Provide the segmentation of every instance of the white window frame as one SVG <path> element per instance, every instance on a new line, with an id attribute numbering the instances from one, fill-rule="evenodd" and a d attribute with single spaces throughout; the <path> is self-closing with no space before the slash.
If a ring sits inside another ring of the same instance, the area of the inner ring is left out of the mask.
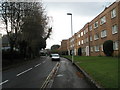
<path id="1" fill-rule="evenodd" d="M 93 52 L 93 47 L 91 45 L 90 50 L 90 52 Z"/>
<path id="2" fill-rule="evenodd" d="M 92 31 L 92 26 L 93 25 L 89 26 L 89 31 Z"/>
<path id="3" fill-rule="evenodd" d="M 86 30 L 84 30 L 84 36 L 86 34 Z"/>
<path id="4" fill-rule="evenodd" d="M 101 38 L 103 38 L 107 36 L 107 30 L 102 30 L 101 33 Z"/>
<path id="5" fill-rule="evenodd" d="M 118 26 L 116 24 L 112 26 L 112 34 L 114 34 L 118 33 Z"/>
<path id="6" fill-rule="evenodd" d="M 92 41 L 92 36 L 90 36 L 90 41 Z"/>
<path id="7" fill-rule="evenodd" d="M 115 18 L 116 16 L 116 9 L 113 9 L 111 12 L 111 18 Z"/>
<path id="8" fill-rule="evenodd" d="M 99 45 L 95 46 L 94 45 L 95 52 L 99 52 Z"/>
<path id="9" fill-rule="evenodd" d="M 94 40 L 98 40 L 99 38 L 99 34 L 95 34 L 94 36 Z"/>
<path id="10" fill-rule="evenodd" d="M 83 49 L 82 47 L 82 52 L 83 54 L 86 50 L 85 46 Z"/>
<path id="11" fill-rule="evenodd" d="M 86 43 L 86 39 L 84 39 L 83 41 L 84 45 Z"/>
<path id="12" fill-rule="evenodd" d="M 75 45 L 76 44 L 73 44 L 73 48 Z"/>
<path id="13" fill-rule="evenodd" d="M 98 26 L 98 22 L 97 20 L 94 24 L 94 28 L 97 28 Z"/>
<path id="14" fill-rule="evenodd" d="M 86 33 L 88 32 L 88 28 L 85 29 Z"/>
<path id="15" fill-rule="evenodd" d="M 104 24 L 105 22 L 106 24 L 106 17 L 104 15 L 100 20 L 100 25 Z"/>
<path id="16" fill-rule="evenodd" d="M 79 40 L 78 45 L 80 45 L 80 41 Z"/>
<path id="17" fill-rule="evenodd" d="M 83 40 L 81 40 L 81 44 L 83 44 Z"/>
<path id="18" fill-rule="evenodd" d="M 80 34 L 78 34 L 78 37 L 80 37 Z"/>
<path id="19" fill-rule="evenodd" d="M 82 53 L 86 52 L 85 51 L 85 48 L 82 48 Z"/>
<path id="20" fill-rule="evenodd" d="M 81 33 L 81 36 L 83 36 L 83 30 Z"/>
<path id="21" fill-rule="evenodd" d="M 87 42 L 89 42 L 88 38 L 89 39 L 87 36 L 86 41 Z"/>
<path id="22" fill-rule="evenodd" d="M 113 41 L 113 50 L 118 50 L 119 49 L 118 42 L 119 41 L 115 41 L 114 43 Z"/>

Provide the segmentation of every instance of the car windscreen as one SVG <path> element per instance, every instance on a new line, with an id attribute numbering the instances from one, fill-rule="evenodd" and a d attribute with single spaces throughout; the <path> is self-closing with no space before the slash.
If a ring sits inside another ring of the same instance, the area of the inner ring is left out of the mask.
<path id="1" fill-rule="evenodd" d="M 59 57 L 59 55 L 52 55 L 52 57 Z"/>

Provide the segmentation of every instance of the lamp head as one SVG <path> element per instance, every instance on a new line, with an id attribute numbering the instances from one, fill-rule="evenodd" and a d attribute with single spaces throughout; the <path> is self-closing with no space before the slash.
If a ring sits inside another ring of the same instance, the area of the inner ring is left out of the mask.
<path id="1" fill-rule="evenodd" d="M 67 15 L 72 15 L 72 13 L 67 13 Z"/>

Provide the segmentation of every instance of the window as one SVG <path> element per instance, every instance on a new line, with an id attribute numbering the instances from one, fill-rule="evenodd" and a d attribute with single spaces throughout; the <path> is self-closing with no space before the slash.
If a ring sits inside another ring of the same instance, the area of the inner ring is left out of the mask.
<path id="1" fill-rule="evenodd" d="M 82 52 L 83 54 L 86 50 L 86 48 L 82 48 Z"/>
<path id="2" fill-rule="evenodd" d="M 84 38 L 83 43 L 86 43 L 86 39 L 85 40 Z"/>
<path id="3" fill-rule="evenodd" d="M 74 40 L 74 38 L 73 38 L 70 40 L 71 44 Z"/>
<path id="4" fill-rule="evenodd" d="M 74 47 L 74 43 L 72 46 Z"/>
<path id="5" fill-rule="evenodd" d="M 90 47 L 90 51 L 93 52 L 93 47 Z"/>
<path id="6" fill-rule="evenodd" d="M 80 37 L 80 34 L 78 34 L 78 37 Z"/>
<path id="7" fill-rule="evenodd" d="M 81 36 L 83 36 L 83 32 L 81 32 Z"/>
<path id="8" fill-rule="evenodd" d="M 111 12 L 111 18 L 117 17 L 116 16 L 116 9 L 113 9 Z"/>
<path id="9" fill-rule="evenodd" d="M 88 38 L 86 38 L 86 42 L 89 42 Z"/>
<path id="10" fill-rule="evenodd" d="M 79 46 L 80 44 L 80 40 L 78 44 Z"/>
<path id="11" fill-rule="evenodd" d="M 84 48 L 82 48 L 82 53 L 84 53 Z"/>
<path id="12" fill-rule="evenodd" d="M 118 29 L 117 25 L 113 25 L 112 28 L 112 34 L 114 34 L 118 33 Z"/>
<path id="13" fill-rule="evenodd" d="M 99 50 L 99 46 L 94 46 L 95 51 L 98 52 Z"/>
<path id="14" fill-rule="evenodd" d="M 86 34 L 86 31 L 84 29 L 84 34 Z"/>
<path id="15" fill-rule="evenodd" d="M 89 30 L 91 31 L 92 30 L 92 26 L 89 26 Z"/>
<path id="16" fill-rule="evenodd" d="M 81 44 L 83 44 L 83 40 L 82 39 Z"/>
<path id="17" fill-rule="evenodd" d="M 107 31 L 106 30 L 102 30 L 101 34 L 101 38 L 108 36 L 107 35 Z"/>
<path id="18" fill-rule="evenodd" d="M 86 33 L 88 32 L 88 28 L 85 29 Z"/>
<path id="19" fill-rule="evenodd" d="M 99 34 L 95 34 L 94 36 L 94 40 L 100 39 L 99 38 Z"/>
<path id="20" fill-rule="evenodd" d="M 118 41 L 114 41 L 116 42 L 113 42 L 113 50 L 118 50 Z"/>
<path id="21" fill-rule="evenodd" d="M 97 28 L 98 26 L 98 21 L 94 23 L 94 28 Z"/>
<path id="22" fill-rule="evenodd" d="M 92 36 L 90 36 L 90 41 L 92 41 Z"/>
<path id="23" fill-rule="evenodd" d="M 106 21 L 106 17 L 104 15 L 100 20 L 100 25 L 104 24 Z"/>

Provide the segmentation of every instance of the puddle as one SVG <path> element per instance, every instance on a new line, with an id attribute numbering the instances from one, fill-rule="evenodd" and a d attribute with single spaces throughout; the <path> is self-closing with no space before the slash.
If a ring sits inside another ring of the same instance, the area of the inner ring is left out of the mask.
<path id="1" fill-rule="evenodd" d="M 66 61 L 62 61 L 60 62 L 64 62 Z"/>
<path id="2" fill-rule="evenodd" d="M 62 74 L 58 74 L 57 77 L 62 77 L 63 75 Z"/>

